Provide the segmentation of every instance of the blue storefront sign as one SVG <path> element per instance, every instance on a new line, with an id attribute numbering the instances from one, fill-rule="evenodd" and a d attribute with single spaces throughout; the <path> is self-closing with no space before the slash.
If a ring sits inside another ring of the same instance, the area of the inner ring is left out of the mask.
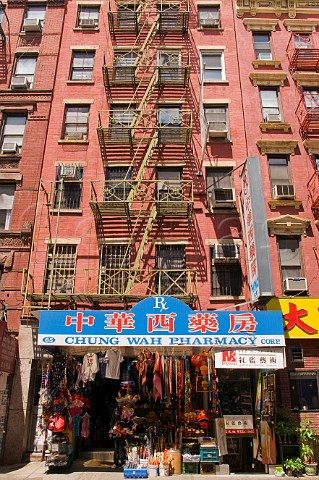
<path id="1" fill-rule="evenodd" d="M 131 310 L 119 310 L 115 311 L 103 310 L 59 310 L 41 311 L 38 335 L 38 345 L 77 346 L 89 345 L 104 346 L 172 346 L 176 345 L 214 347 L 224 348 L 228 346 L 241 348 L 246 347 L 279 347 L 285 345 L 282 316 L 280 311 L 195 311 L 180 300 L 167 296 L 153 296 L 143 300 L 135 305 Z"/>

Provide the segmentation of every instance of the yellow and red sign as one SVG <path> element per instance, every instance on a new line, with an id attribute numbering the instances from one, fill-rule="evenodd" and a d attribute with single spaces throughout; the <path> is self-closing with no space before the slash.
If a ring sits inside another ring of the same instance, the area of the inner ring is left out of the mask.
<path id="1" fill-rule="evenodd" d="M 288 338 L 319 338 L 319 298 L 274 298 L 268 302 L 266 306 L 267 310 L 280 310 L 283 316 L 285 337 Z"/>

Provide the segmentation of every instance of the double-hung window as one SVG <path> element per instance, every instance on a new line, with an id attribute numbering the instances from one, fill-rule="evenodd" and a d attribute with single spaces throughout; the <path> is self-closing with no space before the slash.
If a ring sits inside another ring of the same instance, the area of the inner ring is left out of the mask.
<path id="1" fill-rule="evenodd" d="M 125 293 L 127 284 L 129 278 L 130 260 L 130 246 L 126 244 L 116 244 L 114 245 L 102 245 L 100 253 L 100 265 L 99 288 L 99 294 L 122 295 Z"/>
<path id="2" fill-rule="evenodd" d="M 181 52 L 178 50 L 174 50 L 170 51 L 158 51 L 158 61 L 160 80 L 165 82 L 166 81 L 170 81 L 179 80 L 182 74 L 181 65 Z"/>
<path id="3" fill-rule="evenodd" d="M 201 57 L 201 64 L 202 78 L 204 82 L 216 82 L 225 80 L 224 56 L 222 52 L 202 52 Z"/>
<path id="4" fill-rule="evenodd" d="M 83 167 L 74 165 L 64 165 L 64 164 L 57 167 L 54 199 L 53 204 L 53 208 L 66 209 L 79 209 L 82 195 L 83 177 Z"/>
<path id="5" fill-rule="evenodd" d="M 183 200 L 183 189 L 181 180 L 182 174 L 182 170 L 177 168 L 171 168 L 167 169 L 159 168 L 157 171 L 157 185 L 158 199 L 163 202 L 166 201 L 170 202 L 179 201 Z"/>
<path id="6" fill-rule="evenodd" d="M 114 58 L 114 79 L 118 81 L 132 81 L 135 76 L 135 68 L 134 68 L 136 64 L 137 54 L 135 51 L 117 51 Z"/>
<path id="7" fill-rule="evenodd" d="M 288 158 L 284 157 L 268 157 L 270 179 L 272 190 L 272 198 L 294 197 L 294 187 L 290 179 L 289 163 Z"/>
<path id="8" fill-rule="evenodd" d="M 307 49 L 312 48 L 311 41 L 311 37 L 307 34 L 294 34 L 294 44 L 296 49 Z"/>
<path id="9" fill-rule="evenodd" d="M 159 106 L 157 110 L 157 124 L 161 127 L 177 127 L 181 125 L 181 107 L 179 106 L 168 106 L 170 107 Z"/>
<path id="10" fill-rule="evenodd" d="M 72 57 L 72 62 L 70 76 L 70 80 L 80 81 L 92 80 L 93 76 L 93 69 L 95 53 L 94 51 L 82 51 L 74 50 Z"/>
<path id="11" fill-rule="evenodd" d="M 264 121 L 269 122 L 277 122 L 282 120 L 281 115 L 279 103 L 279 93 L 277 89 L 268 89 L 260 88 L 260 94 L 262 110 L 262 116 Z"/>
<path id="12" fill-rule="evenodd" d="M 65 110 L 65 116 L 62 135 L 62 138 L 66 140 L 88 140 L 88 131 L 89 109 L 89 105 L 71 105 L 66 105 Z"/>
<path id="13" fill-rule="evenodd" d="M 198 24 L 200 28 L 219 28 L 220 26 L 220 7 L 218 6 L 198 6 Z"/>
<path id="14" fill-rule="evenodd" d="M 184 295 L 186 288 L 186 254 L 184 245 L 157 245 L 155 255 L 155 267 L 157 271 L 156 284 L 156 290 L 158 294 L 169 295 Z"/>
<path id="15" fill-rule="evenodd" d="M 78 10 L 77 23 L 77 27 L 85 29 L 93 28 L 97 28 L 99 24 L 100 7 L 98 6 L 80 5 Z"/>
<path id="16" fill-rule="evenodd" d="M 319 112 L 319 90 L 308 89 L 304 89 L 303 92 L 305 103 L 308 113 L 313 113 L 318 114 Z"/>
<path id="17" fill-rule="evenodd" d="M 12 153 L 20 153 L 21 151 L 24 137 L 27 118 L 27 115 L 23 114 L 6 114 L 4 117 L 3 128 L 1 142 L 1 150 L 3 154 Z"/>
<path id="18" fill-rule="evenodd" d="M 282 279 L 285 285 L 285 280 L 289 278 L 295 279 L 299 279 L 302 274 L 302 270 L 300 252 L 300 238 L 297 236 L 278 236 L 277 239 Z"/>
<path id="19" fill-rule="evenodd" d="M 105 179 L 104 201 L 109 202 L 114 201 L 116 202 L 127 199 L 128 196 L 132 188 L 132 184 L 133 174 L 132 168 L 124 166 L 119 166 L 115 167 L 107 167 L 105 173 L 106 181 Z"/>
<path id="20" fill-rule="evenodd" d="M 255 33 L 253 34 L 253 38 L 255 53 L 255 58 L 259 60 L 272 60 L 272 54 L 270 40 L 270 33 Z"/>
<path id="21" fill-rule="evenodd" d="M 231 243 L 226 245 L 220 244 L 213 246 L 211 250 L 211 263 L 212 267 L 211 272 L 212 276 L 211 280 L 212 290 L 212 295 L 216 297 L 225 296 L 240 296 L 242 292 L 242 272 L 239 257 L 239 250 L 237 245 Z"/>
<path id="22" fill-rule="evenodd" d="M 12 212 L 14 198 L 15 190 L 15 185 L 8 185 L 0 184 L 0 230 L 8 230 L 10 227 L 11 212 Z"/>
<path id="23" fill-rule="evenodd" d="M 204 105 L 204 115 L 208 131 L 208 136 L 207 140 L 217 140 L 219 139 L 224 140 L 229 139 L 229 133 L 228 110 L 228 105 Z"/>
<path id="24" fill-rule="evenodd" d="M 47 256 L 46 271 L 44 283 L 44 293 L 54 292 L 68 294 L 73 293 L 74 288 L 76 264 L 76 245 L 65 244 L 51 245 L 48 246 Z"/>
<path id="25" fill-rule="evenodd" d="M 215 207 L 232 207 L 235 201 L 235 192 L 233 187 L 232 174 L 232 168 L 216 168 L 207 170 L 207 176 L 206 180 L 207 186 L 207 198 L 208 206 Z"/>
<path id="26" fill-rule="evenodd" d="M 37 60 L 37 55 L 30 55 L 22 54 L 24 55 L 19 55 L 15 57 L 14 71 L 11 82 L 11 88 L 22 88 L 23 86 L 28 89 L 33 89 L 34 77 L 36 68 Z"/>
<path id="27" fill-rule="evenodd" d="M 46 13 L 46 5 L 36 4 L 29 4 L 26 9 L 22 31 L 29 32 L 39 32 L 43 29 Z"/>

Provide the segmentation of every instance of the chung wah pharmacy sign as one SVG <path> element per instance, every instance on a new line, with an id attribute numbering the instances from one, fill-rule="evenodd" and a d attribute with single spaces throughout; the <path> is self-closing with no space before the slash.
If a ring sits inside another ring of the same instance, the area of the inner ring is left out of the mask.
<path id="1" fill-rule="evenodd" d="M 285 368 L 285 358 L 283 349 L 274 350 L 270 349 L 258 350 L 247 349 L 245 350 L 227 350 L 215 353 L 215 368 L 226 368 L 257 369 L 280 369 Z"/>
<path id="2" fill-rule="evenodd" d="M 176 345 L 195 346 L 207 346 L 239 348 L 248 347 L 280 347 L 285 345 L 282 317 L 280 311 L 234 311 L 194 311 L 182 301 L 168 296 L 153 296 L 139 302 L 130 310 L 111 311 L 107 310 L 82 311 L 78 310 L 59 310 L 41 311 L 38 334 L 38 345 L 64 345 L 81 346 L 86 345 L 135 346 L 172 346 Z"/>

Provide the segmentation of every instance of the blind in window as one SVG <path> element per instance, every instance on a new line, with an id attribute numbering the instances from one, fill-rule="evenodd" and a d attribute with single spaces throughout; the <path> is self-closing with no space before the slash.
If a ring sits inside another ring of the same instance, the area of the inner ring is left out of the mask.
<path id="1" fill-rule="evenodd" d="M 232 188 L 231 177 L 231 169 L 227 169 L 222 170 L 218 170 L 210 171 L 207 174 L 207 188 L 211 191 L 216 188 Z"/>
<path id="2" fill-rule="evenodd" d="M 278 103 L 277 90 L 260 89 L 260 93 L 262 105 L 264 108 L 273 107 L 278 107 Z"/>
<path id="3" fill-rule="evenodd" d="M 300 266 L 299 240 L 298 238 L 278 238 L 279 251 L 280 259 L 281 266 L 285 267 L 290 266 Z"/>
<path id="4" fill-rule="evenodd" d="M 13 185 L 3 185 L 1 186 L 0 187 L 0 210 L 11 210 L 13 205 L 14 196 L 15 190 L 15 186 Z"/>
<path id="5" fill-rule="evenodd" d="M 21 57 L 17 59 L 16 67 L 15 70 L 15 74 L 18 75 L 33 75 L 35 71 L 37 59 L 36 57 L 32 57 L 24 56 L 26 57 Z"/>
<path id="6" fill-rule="evenodd" d="M 221 68 L 222 66 L 222 54 L 220 53 L 213 54 L 209 53 L 211 54 L 202 54 L 202 61 L 204 65 L 205 63 L 205 68 Z"/>
<path id="7" fill-rule="evenodd" d="M 22 116 L 8 115 L 6 118 L 5 122 L 4 131 L 4 135 L 24 135 L 25 128 L 27 116 Z"/>

